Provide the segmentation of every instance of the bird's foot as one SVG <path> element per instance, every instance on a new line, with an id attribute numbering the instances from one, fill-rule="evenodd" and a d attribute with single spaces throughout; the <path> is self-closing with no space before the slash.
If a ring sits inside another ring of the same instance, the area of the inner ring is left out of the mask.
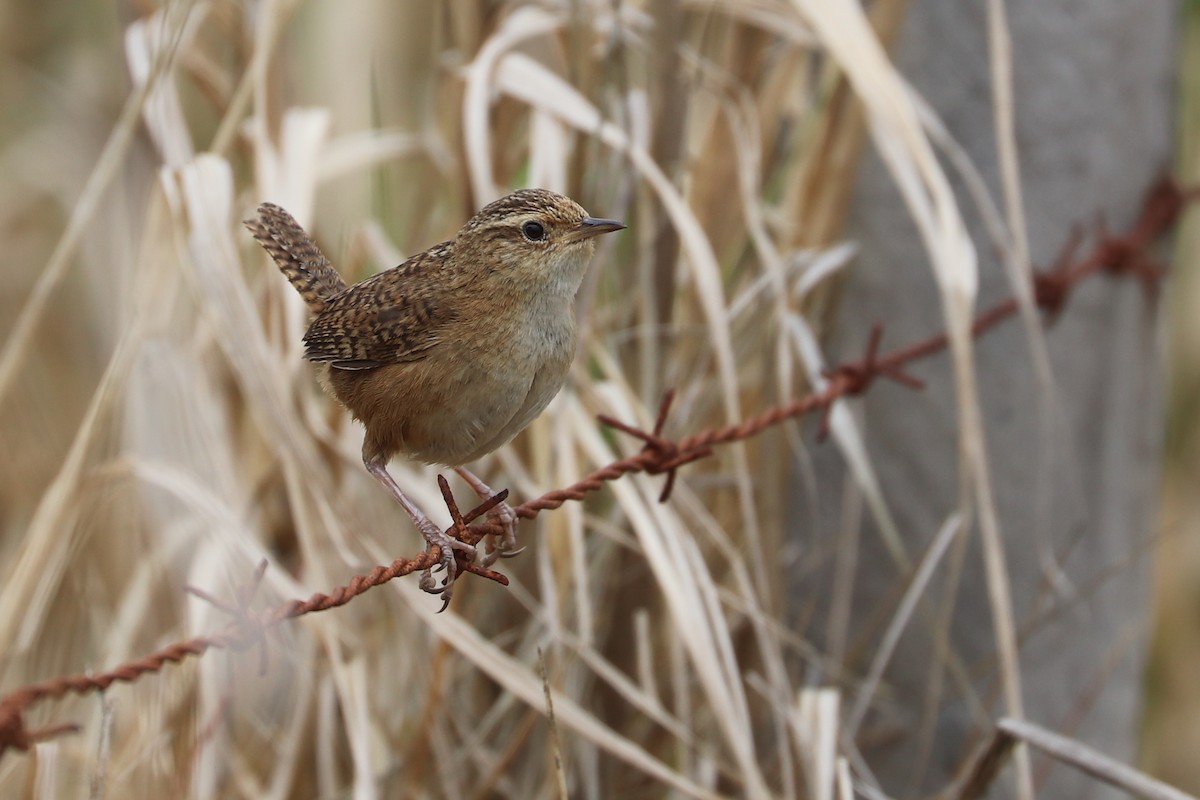
<path id="1" fill-rule="evenodd" d="M 434 546 L 438 548 L 440 555 L 438 566 L 428 568 L 421 574 L 419 585 L 422 590 L 428 593 L 441 595 L 444 602 L 442 610 L 447 607 L 452 595 L 453 585 L 458 575 L 458 565 L 455 551 L 463 553 L 469 563 L 476 558 L 477 551 L 474 546 L 448 535 L 429 519 L 425 518 L 416 522 L 428 545 L 427 552 L 433 551 Z M 443 582 L 439 586 L 433 574 L 435 569 L 444 572 Z"/>
<path id="2" fill-rule="evenodd" d="M 518 518 L 513 508 L 505 502 L 500 502 L 488 512 L 488 518 L 502 526 L 503 534 L 488 535 L 482 561 L 483 566 L 490 566 L 499 558 L 511 558 L 522 552 L 524 548 L 517 548 L 516 525 Z M 456 467 L 455 471 L 471 488 L 481 500 L 491 500 L 497 495 L 489 486 L 465 467 Z"/>
<path id="3" fill-rule="evenodd" d="M 489 535 L 485 541 L 485 547 L 481 562 L 485 566 L 491 566 L 498 558 L 512 558 L 524 551 L 525 547 L 517 548 L 516 525 L 518 518 L 514 510 L 504 501 L 488 512 L 488 518 L 495 521 L 502 526 L 504 533 Z"/>

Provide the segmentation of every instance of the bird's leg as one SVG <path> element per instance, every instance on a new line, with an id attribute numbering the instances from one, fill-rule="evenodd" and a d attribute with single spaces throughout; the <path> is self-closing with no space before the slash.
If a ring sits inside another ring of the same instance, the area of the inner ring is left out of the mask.
<path id="1" fill-rule="evenodd" d="M 387 488 L 408 514 L 431 548 L 435 546 L 440 547 L 440 566 L 446 570 L 446 577 L 442 587 L 437 588 L 430 568 L 425 570 L 420 579 L 420 586 L 424 591 L 432 593 L 442 593 L 448 599 L 457 571 L 453 550 L 459 550 L 467 554 L 469 559 L 474 559 L 476 552 L 474 546 L 447 535 L 405 494 L 387 471 L 385 457 L 381 455 L 369 455 L 364 453 L 364 463 L 368 471 Z"/>
<path id="2" fill-rule="evenodd" d="M 517 549 L 516 528 L 517 516 L 512 508 L 505 502 L 501 502 L 489 512 L 488 517 L 494 517 L 503 526 L 504 532 L 498 544 L 490 537 L 482 561 L 483 565 L 489 566 L 500 557 L 508 558 L 518 555 L 524 548 Z M 496 495 L 491 488 L 465 467 L 454 467 L 455 472 L 468 484 L 481 500 L 487 500 Z"/>

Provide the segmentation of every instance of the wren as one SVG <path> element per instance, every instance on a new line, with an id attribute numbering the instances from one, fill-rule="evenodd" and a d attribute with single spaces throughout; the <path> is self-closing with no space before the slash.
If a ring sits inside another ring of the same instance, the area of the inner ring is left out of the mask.
<path id="1" fill-rule="evenodd" d="M 474 559 L 476 548 L 446 534 L 401 490 L 385 467 L 399 453 L 417 461 L 450 466 L 484 499 L 493 491 L 463 466 L 503 446 L 540 414 L 562 387 L 577 346 L 574 299 L 593 254 L 595 236 L 625 228 L 618 220 L 593 218 L 574 200 L 544 189 L 524 189 L 484 206 L 454 237 L 360 283 L 348 286 L 293 217 L 280 207 L 266 202 L 246 225 L 306 302 L 314 316 L 304 337 L 306 359 L 319 365 L 323 387 L 365 427 L 362 457 L 367 470 L 384 485 L 407 512 L 431 548 L 438 547 L 446 578 L 439 588 L 428 569 L 421 578 L 422 589 L 449 598 L 456 573 L 455 549 Z M 506 531 L 500 543 L 484 555 L 485 564 L 515 552 L 515 514 L 503 503 L 495 511 Z"/>

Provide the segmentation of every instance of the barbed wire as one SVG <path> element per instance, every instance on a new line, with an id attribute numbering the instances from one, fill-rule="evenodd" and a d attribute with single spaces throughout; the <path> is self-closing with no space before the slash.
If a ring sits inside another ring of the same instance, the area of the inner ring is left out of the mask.
<path id="1" fill-rule="evenodd" d="M 440 560 L 439 548 L 381 565 L 335 589 L 254 613 L 250 606 L 266 569 L 266 561 L 259 565 L 250 582 L 238 590 L 236 603 L 230 605 L 196 588 L 187 589 L 232 617 L 220 631 L 178 642 L 105 672 L 57 677 L 25 685 L 0 698 L 0 758 L 9 750 L 28 751 L 35 743 L 80 730 L 72 722 L 32 729 L 25 726 L 26 711 L 40 701 L 107 690 L 113 683 L 133 681 L 214 649 L 240 651 L 260 647 L 260 671 L 267 667 L 267 635 L 274 628 L 297 617 L 341 606 L 362 594 L 393 579 L 436 566 Z M 606 484 L 633 472 L 666 476 L 660 502 L 669 498 L 678 468 L 713 454 L 715 447 L 752 437 L 777 424 L 818 411 L 826 416 L 835 400 L 867 391 L 876 378 L 883 377 L 917 389 L 922 382 L 904 371 L 905 365 L 945 349 L 950 339 L 944 332 L 880 355 L 883 327 L 875 325 L 862 359 L 841 364 L 826 372 L 827 383 L 823 389 L 766 410 L 739 423 L 687 435 L 675 441 L 662 436 L 674 393 L 665 394 L 652 430 L 648 432 L 602 414 L 598 421 L 644 442 L 639 453 L 612 462 L 567 487 L 550 491 L 511 508 L 519 518 L 530 519 L 571 501 L 580 501 Z M 1154 298 L 1165 269 L 1149 253 L 1156 239 L 1175 224 L 1186 205 L 1200 197 L 1198 189 L 1185 190 L 1167 176 L 1156 183 L 1147 193 L 1135 222 L 1122 235 L 1112 235 L 1102 221 L 1096 225 L 1096 241 L 1088 255 L 1074 260 L 1083 236 L 1075 230 L 1055 266 L 1033 273 L 1033 298 L 1051 323 L 1062 312 L 1073 289 L 1085 279 L 1100 274 L 1139 279 L 1148 298 Z M 501 524 L 483 516 L 507 497 L 506 489 L 464 514 L 460 513 L 445 477 L 438 475 L 439 486 L 454 522 L 446 533 L 471 544 L 504 532 Z M 1017 312 L 1020 303 L 1013 296 L 978 314 L 971 330 L 978 337 Z M 507 577 L 458 553 L 460 573 L 473 574 L 507 586 Z"/>

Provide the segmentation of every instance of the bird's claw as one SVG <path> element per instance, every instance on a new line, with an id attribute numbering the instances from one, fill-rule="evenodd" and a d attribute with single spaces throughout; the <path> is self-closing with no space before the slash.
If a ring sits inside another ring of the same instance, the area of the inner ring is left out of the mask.
<path id="1" fill-rule="evenodd" d="M 487 545 L 482 560 L 483 566 L 490 566 L 499 558 L 511 558 L 521 553 L 525 548 L 517 548 L 516 525 L 518 517 L 513 509 L 505 502 L 501 502 L 487 514 L 489 519 L 493 519 L 503 527 L 503 533 L 489 536 L 487 540 Z"/>
<path id="2" fill-rule="evenodd" d="M 426 569 L 419 578 L 419 587 L 424 591 L 431 594 L 440 594 L 443 598 L 444 604 L 441 610 L 445 610 L 452 594 L 452 587 L 459 573 L 455 550 L 465 554 L 468 562 L 474 561 L 477 555 L 477 549 L 472 545 L 450 536 L 431 522 L 420 525 L 421 532 L 428 544 L 428 552 L 437 547 L 440 554 L 439 563 Z M 438 585 L 433 575 L 434 571 L 445 573 L 442 582 Z"/>
<path id="3" fill-rule="evenodd" d="M 446 610 L 450 602 L 452 595 L 452 583 L 447 580 L 442 585 L 438 586 L 431 574 L 431 570 L 427 569 L 422 574 L 419 584 L 421 589 L 430 594 L 442 596 L 443 602 L 437 613 L 441 613 Z"/>
<path id="4" fill-rule="evenodd" d="M 419 588 L 423 591 L 429 593 L 437 593 L 440 591 L 437 586 L 436 581 L 432 574 L 432 568 L 422 571 L 419 581 Z"/>

